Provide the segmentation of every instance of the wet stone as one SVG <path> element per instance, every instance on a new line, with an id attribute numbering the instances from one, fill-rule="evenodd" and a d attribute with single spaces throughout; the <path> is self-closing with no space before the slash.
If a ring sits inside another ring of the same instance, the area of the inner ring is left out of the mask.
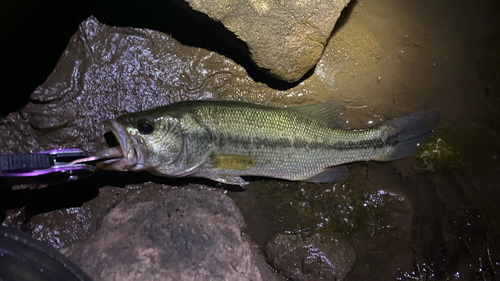
<path id="1" fill-rule="evenodd" d="M 163 198 L 153 201 L 135 203 L 124 201 L 105 216 L 98 231 L 83 243 L 77 244 L 65 249 L 66 254 L 78 264 L 96 280 L 263 280 L 250 245 L 242 236 L 241 229 L 244 225 L 243 217 L 231 199 L 220 192 L 201 190 L 175 189 Z"/>
<path id="2" fill-rule="evenodd" d="M 356 259 L 356 255 L 353 249 L 347 240 L 339 233 L 328 234 L 322 230 L 293 235 L 279 234 L 270 240 L 266 246 L 266 251 L 270 264 L 288 278 L 295 280 L 343 280 L 350 271 Z"/>

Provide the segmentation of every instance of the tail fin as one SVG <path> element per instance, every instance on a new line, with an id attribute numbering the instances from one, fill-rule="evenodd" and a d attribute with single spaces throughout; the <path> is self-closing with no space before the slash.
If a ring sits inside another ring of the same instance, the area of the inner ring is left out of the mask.
<path id="1" fill-rule="evenodd" d="M 418 146 L 420 141 L 431 133 L 436 126 L 438 125 L 440 117 L 440 112 L 436 110 L 428 110 L 426 111 L 416 112 L 387 121 L 381 124 L 381 126 L 386 126 L 391 129 L 386 130 L 391 133 L 387 136 L 387 143 L 394 145 L 394 148 L 387 154 L 376 160 L 383 161 L 389 161 L 406 157 L 413 155 Z"/>

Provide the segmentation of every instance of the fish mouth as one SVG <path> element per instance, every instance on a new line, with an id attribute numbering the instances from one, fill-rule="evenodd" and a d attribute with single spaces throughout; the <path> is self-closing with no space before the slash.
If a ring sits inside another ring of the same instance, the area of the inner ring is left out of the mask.
<path id="1" fill-rule="evenodd" d="M 114 120 L 108 120 L 103 122 L 106 128 L 108 128 L 115 138 L 119 145 L 99 152 L 95 156 L 114 158 L 96 164 L 96 167 L 100 169 L 108 170 L 127 171 L 140 169 L 144 165 L 144 161 L 146 153 L 144 146 L 141 146 L 141 141 L 130 135 L 122 125 Z"/>

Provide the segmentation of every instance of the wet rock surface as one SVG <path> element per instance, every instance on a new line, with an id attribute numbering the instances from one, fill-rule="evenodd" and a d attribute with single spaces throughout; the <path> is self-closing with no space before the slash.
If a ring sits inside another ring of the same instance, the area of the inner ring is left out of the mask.
<path id="1" fill-rule="evenodd" d="M 182 100 L 205 98 L 220 98 L 220 90 L 228 80 L 245 73 L 243 69 L 230 60 L 211 52 L 197 48 L 185 48 L 169 36 L 155 31 L 127 28 L 117 28 L 104 25 L 92 17 L 80 25 L 78 31 L 71 39 L 56 68 L 42 86 L 38 87 L 31 96 L 31 101 L 21 112 L 13 113 L 2 120 L 2 137 L 0 143 L 1 151 L 36 151 L 61 147 L 80 147 L 86 150 L 94 151 L 103 147 L 103 131 L 102 120 L 110 119 L 122 114 L 159 106 Z"/>
<path id="2" fill-rule="evenodd" d="M 86 242 L 72 246 L 66 253 L 96 280 L 263 280 L 251 252 L 250 246 L 241 235 L 241 229 L 244 225 L 243 217 L 230 198 L 216 191 L 176 189 L 169 192 L 167 196 L 151 201 L 135 203 L 131 202 L 121 202 L 105 216 L 98 231 L 93 234 Z"/>
<path id="3" fill-rule="evenodd" d="M 327 232 L 315 231 L 294 235 L 292 234 L 279 234 L 270 240 L 266 246 L 266 253 L 270 263 L 273 267 L 281 272 L 287 277 L 293 280 L 344 280 L 354 264 L 356 257 L 354 250 L 344 237 L 339 233 L 335 233 L 331 234 Z"/>
<path id="4" fill-rule="evenodd" d="M 187 0 L 193 9 L 205 13 L 213 19 L 222 23 L 226 28 L 235 33 L 237 37 L 247 44 L 253 60 L 260 67 L 266 69 L 279 78 L 289 82 L 295 82 L 304 76 L 319 60 L 326 44 L 341 12 L 350 0 L 310 1 L 241 1 L 237 0 L 229 1 L 215 1 Z"/>

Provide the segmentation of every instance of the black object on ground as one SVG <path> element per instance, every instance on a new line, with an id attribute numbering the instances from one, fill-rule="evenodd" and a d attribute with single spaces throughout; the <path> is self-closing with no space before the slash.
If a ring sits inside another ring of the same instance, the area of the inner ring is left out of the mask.
<path id="1" fill-rule="evenodd" d="M 44 243 L 36 240 L 25 233 L 19 230 L 12 228 L 0 226 L 0 280 L 28 280 L 32 281 L 43 280 L 51 281 L 52 280 L 76 280 L 83 281 L 92 280 L 87 274 L 67 258 L 55 249 Z"/>

